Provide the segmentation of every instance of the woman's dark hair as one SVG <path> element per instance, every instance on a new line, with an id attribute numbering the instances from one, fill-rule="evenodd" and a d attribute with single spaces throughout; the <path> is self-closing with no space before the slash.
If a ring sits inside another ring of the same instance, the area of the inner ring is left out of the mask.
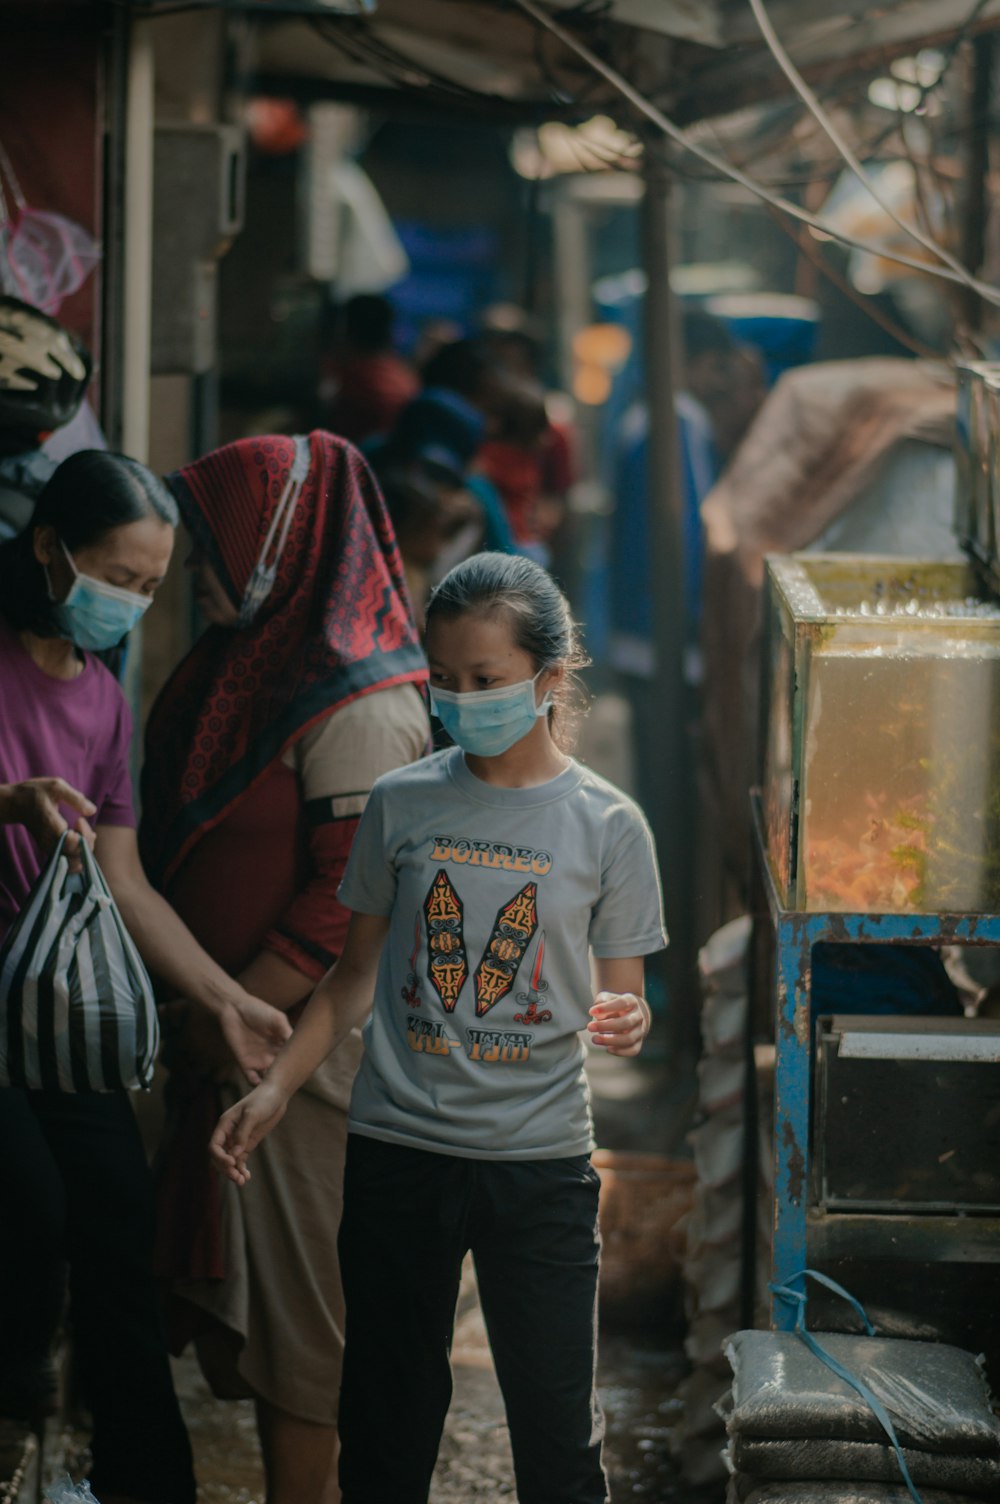
<path id="1" fill-rule="evenodd" d="M 440 388 L 457 393 L 473 402 L 480 402 L 494 375 L 495 363 L 482 341 L 472 338 L 465 338 L 445 345 L 435 352 L 424 365 L 420 373 L 424 388 Z"/>
<path id="2" fill-rule="evenodd" d="M 154 516 L 174 528 L 180 522 L 176 503 L 164 484 L 138 461 L 119 454 L 98 450 L 84 450 L 71 455 L 60 464 L 37 499 L 30 522 L 17 537 L 0 545 L 0 610 L 14 630 L 29 630 L 40 636 L 57 636 L 45 573 L 34 553 L 34 529 L 50 525 L 71 554 L 99 543 L 115 529 Z"/>
<path id="3" fill-rule="evenodd" d="M 481 551 L 453 568 L 431 594 L 426 610 L 427 630 L 435 619 L 453 619 L 467 614 L 508 617 L 516 646 L 530 656 L 537 672 L 562 665 L 568 671 L 556 692 L 553 710 L 553 732 L 559 745 L 566 747 L 571 741 L 573 728 L 586 703 L 575 673 L 589 664 L 568 601 L 548 572 L 537 563 L 521 555 Z"/>

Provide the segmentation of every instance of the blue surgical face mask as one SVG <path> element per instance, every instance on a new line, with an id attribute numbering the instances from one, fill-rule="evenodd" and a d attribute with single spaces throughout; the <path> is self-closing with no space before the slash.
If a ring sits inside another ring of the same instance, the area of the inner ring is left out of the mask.
<path id="1" fill-rule="evenodd" d="M 547 694 L 539 705 L 535 699 L 536 677 L 500 689 L 459 693 L 433 688 L 431 692 L 433 709 L 452 740 L 465 751 L 479 757 L 491 757 L 503 754 L 529 733 L 539 718 L 548 714 L 552 704 L 551 694 Z"/>
<path id="2" fill-rule="evenodd" d="M 61 545 L 74 574 L 74 580 L 66 599 L 53 605 L 53 616 L 62 634 L 79 647 L 92 652 L 114 647 L 134 627 L 150 604 L 152 598 L 125 590 L 80 572 L 65 545 Z"/>

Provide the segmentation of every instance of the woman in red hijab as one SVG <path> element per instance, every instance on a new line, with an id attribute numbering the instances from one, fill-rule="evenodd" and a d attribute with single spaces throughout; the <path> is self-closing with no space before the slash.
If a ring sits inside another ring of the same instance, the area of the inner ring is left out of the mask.
<path id="1" fill-rule="evenodd" d="M 143 782 L 142 844 L 148 872 L 211 955 L 266 1001 L 293 1012 L 337 957 L 348 916 L 335 897 L 357 823 L 375 777 L 422 755 L 429 726 L 421 688 L 426 676 L 385 505 L 363 458 L 344 440 L 316 431 L 307 438 L 261 437 L 229 444 L 167 478 L 195 544 L 189 563 L 208 628 L 165 687 L 149 719 Z M 249 1198 L 213 1180 L 205 1149 L 219 1110 L 244 1090 L 225 1047 L 180 1003 L 172 1011 L 179 1025 L 168 1131 L 161 1169 L 159 1272 L 171 1279 L 174 1346 L 193 1338 L 206 1376 L 218 1396 L 255 1398 L 270 1504 L 329 1504 L 337 1498 L 334 1461 L 343 1307 L 335 1255 L 349 1095 L 361 1045 L 321 1067 L 261 1163 Z"/>

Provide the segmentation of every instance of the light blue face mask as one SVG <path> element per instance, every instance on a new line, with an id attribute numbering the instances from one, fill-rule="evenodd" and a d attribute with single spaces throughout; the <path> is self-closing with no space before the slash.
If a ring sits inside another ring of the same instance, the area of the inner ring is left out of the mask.
<path id="1" fill-rule="evenodd" d="M 152 598 L 125 590 L 80 572 L 77 568 L 65 544 L 61 544 L 74 575 L 74 581 L 64 601 L 54 604 L 53 615 L 61 633 L 79 647 L 92 652 L 115 647 L 136 624 L 149 606 Z"/>
<path id="2" fill-rule="evenodd" d="M 452 740 L 465 751 L 479 757 L 500 756 L 522 739 L 533 729 L 537 719 L 548 714 L 552 704 L 551 694 L 547 694 L 538 706 L 535 700 L 536 677 L 500 689 L 460 693 L 431 688 L 432 707 Z"/>

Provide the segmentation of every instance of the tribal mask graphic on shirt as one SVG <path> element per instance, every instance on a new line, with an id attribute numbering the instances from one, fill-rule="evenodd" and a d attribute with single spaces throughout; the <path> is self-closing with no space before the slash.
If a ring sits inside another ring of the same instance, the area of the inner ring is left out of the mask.
<path id="1" fill-rule="evenodd" d="M 428 976 L 447 1012 L 453 1011 L 469 972 L 463 932 L 463 905 L 446 872 L 442 870 L 436 874 L 424 904 L 428 942 Z"/>
<path id="2" fill-rule="evenodd" d="M 537 927 L 537 883 L 529 883 L 499 909 L 487 947 L 475 973 L 476 1013 L 482 1017 L 510 992 L 518 970 Z"/>
<path id="3" fill-rule="evenodd" d="M 526 885 L 502 905 L 497 914 L 492 931 L 475 973 L 476 1014 L 481 1018 L 507 996 L 513 987 L 519 969 L 538 927 L 537 884 L 533 882 Z M 461 991 L 470 973 L 465 941 L 463 903 L 444 869 L 437 872 L 424 903 L 428 948 L 428 976 L 447 1012 L 454 1011 Z M 412 1007 L 414 998 L 404 988 L 404 998 Z M 536 1011 L 530 1022 L 540 1021 Z M 542 947 L 537 968 L 540 974 Z"/>

